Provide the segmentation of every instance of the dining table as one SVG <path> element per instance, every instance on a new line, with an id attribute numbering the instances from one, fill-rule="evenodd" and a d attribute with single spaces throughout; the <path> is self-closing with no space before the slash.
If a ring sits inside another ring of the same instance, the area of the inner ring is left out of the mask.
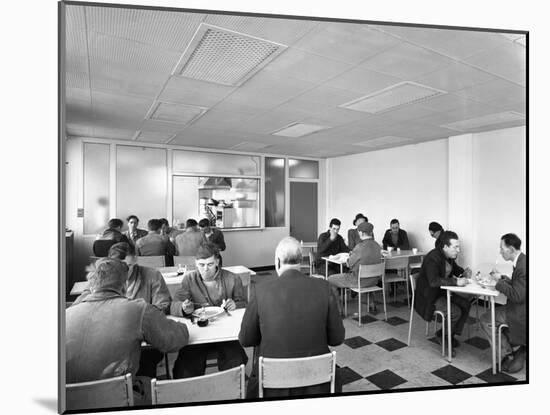
<path id="1" fill-rule="evenodd" d="M 493 288 L 483 286 L 473 279 L 469 279 L 467 284 L 464 286 L 441 286 L 441 288 L 447 291 L 447 316 L 449 316 L 451 311 L 451 296 L 453 293 L 458 294 L 474 295 L 480 297 L 488 297 L 490 302 L 491 326 L 492 370 L 492 374 L 496 374 L 497 370 L 496 353 L 496 343 L 495 339 L 496 335 L 495 318 L 495 298 L 500 294 L 497 290 Z M 451 319 L 447 317 L 448 351 L 448 361 L 452 362 L 452 342 Z"/>

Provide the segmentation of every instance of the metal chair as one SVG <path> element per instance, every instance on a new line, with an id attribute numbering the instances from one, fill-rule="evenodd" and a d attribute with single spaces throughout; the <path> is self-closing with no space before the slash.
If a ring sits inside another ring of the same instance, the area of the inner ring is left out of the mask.
<path id="1" fill-rule="evenodd" d="M 498 326 L 498 338 L 497 336 L 498 342 L 497 348 L 498 352 L 498 371 L 501 372 L 502 352 L 502 346 L 501 348 L 502 340 L 502 330 L 509 327 L 507 324 L 503 323 Z"/>
<path id="2" fill-rule="evenodd" d="M 397 270 L 397 274 L 385 275 L 385 280 L 386 284 L 391 284 L 403 282 L 407 285 L 406 286 L 407 304 L 410 305 L 409 296 L 409 284 L 408 280 L 409 270 L 409 257 L 400 257 L 396 258 L 386 258 L 385 263 L 385 270 L 393 269 L 391 270 Z M 394 290 L 394 302 L 396 301 L 396 297 L 397 287 Z"/>
<path id="3" fill-rule="evenodd" d="M 93 242 L 92 251 L 93 249 L 94 256 L 99 257 L 106 257 L 108 256 L 108 252 L 111 246 L 117 243 L 117 241 L 116 240 L 108 239 L 98 239 Z"/>
<path id="4" fill-rule="evenodd" d="M 407 345 L 410 346 L 411 335 L 412 327 L 412 323 L 414 315 L 415 292 L 416 286 L 416 279 L 418 278 L 418 274 L 409 274 L 409 278 L 412 294 L 410 313 L 409 323 L 408 338 Z M 434 330 L 435 332 L 437 321 L 437 317 L 440 317 L 441 321 L 442 331 L 442 355 L 445 356 L 445 313 L 439 310 L 434 310 Z M 428 336 L 429 330 L 429 323 L 430 322 L 426 321 L 426 336 Z"/>
<path id="5" fill-rule="evenodd" d="M 164 267 L 165 265 L 165 257 L 163 256 L 137 256 L 137 261 L 138 265 L 147 267 L 156 268 Z"/>
<path id="6" fill-rule="evenodd" d="M 370 265 L 360 265 L 359 268 L 357 286 L 352 287 L 348 287 L 344 293 L 344 303 L 345 315 L 347 315 L 347 289 L 358 293 L 358 323 L 361 328 L 361 293 L 367 293 L 367 311 L 370 307 L 370 293 L 380 291 L 382 292 L 384 308 L 385 320 L 387 320 L 387 316 L 385 292 L 385 261 L 380 262 L 382 263 Z M 366 279 L 375 279 L 371 286 L 361 287 L 361 281 Z M 382 281 L 382 288 L 375 284 L 380 280 Z"/>
<path id="7" fill-rule="evenodd" d="M 270 358 L 259 356 L 258 380 L 259 384 L 259 397 L 263 398 L 264 388 L 270 388 L 274 389 L 302 387 L 321 384 L 330 382 L 330 393 L 335 393 L 336 352 L 332 351 L 331 353 L 315 356 L 300 358 Z"/>
<path id="8" fill-rule="evenodd" d="M 309 273 L 310 277 L 325 279 L 327 278 L 325 276 L 321 274 L 315 273 L 315 256 L 313 252 L 309 251 L 308 255 L 309 259 Z"/>
<path id="9" fill-rule="evenodd" d="M 152 405 L 162 404 L 226 400 L 245 399 L 245 365 L 243 364 L 237 367 L 228 370 L 207 375 L 181 379 L 160 381 L 156 379 L 151 380 Z"/>
<path id="10" fill-rule="evenodd" d="M 101 380 L 87 382 L 68 384 L 66 386 L 66 409 L 71 410 L 80 410 L 119 407 L 128 407 L 134 405 L 134 401 L 132 385 L 132 374 L 125 375 Z"/>

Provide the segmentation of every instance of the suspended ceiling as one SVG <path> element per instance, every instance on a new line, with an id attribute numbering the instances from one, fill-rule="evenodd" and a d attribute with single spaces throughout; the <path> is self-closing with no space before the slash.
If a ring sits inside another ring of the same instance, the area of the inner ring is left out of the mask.
<path id="1" fill-rule="evenodd" d="M 316 157 L 333 157 L 422 142 L 456 135 L 524 125 L 526 110 L 526 36 L 520 33 L 503 33 L 367 24 L 105 7 L 66 5 L 66 136 L 103 138 L 206 148 Z"/>

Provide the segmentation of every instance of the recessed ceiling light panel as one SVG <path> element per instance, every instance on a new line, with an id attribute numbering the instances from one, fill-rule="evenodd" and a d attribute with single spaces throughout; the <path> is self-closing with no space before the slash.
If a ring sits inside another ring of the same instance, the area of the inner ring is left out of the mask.
<path id="1" fill-rule="evenodd" d="M 301 123 L 294 123 L 272 133 L 273 135 L 296 138 L 301 137 L 329 128 L 331 128 L 327 126 L 317 125 Z"/>
<path id="2" fill-rule="evenodd" d="M 186 77 L 226 85 L 237 86 L 243 83 L 285 50 L 288 46 L 241 33 L 202 23 L 199 27 L 192 40 L 183 55 L 176 69 L 176 74 Z"/>
<path id="3" fill-rule="evenodd" d="M 374 148 L 388 145 L 392 145 L 409 143 L 414 140 L 409 138 L 394 136 L 385 136 L 367 140 L 362 142 L 354 143 L 354 145 L 363 147 Z"/>
<path id="4" fill-rule="evenodd" d="M 262 143 L 246 142 L 242 142 L 230 148 L 230 149 L 234 150 L 245 151 L 251 151 L 251 152 L 255 151 L 269 147 L 269 144 Z"/>
<path id="5" fill-rule="evenodd" d="M 462 132 L 467 131 L 488 126 L 493 126 L 512 122 L 523 121 L 525 120 L 525 116 L 517 112 L 511 111 L 496 113 L 483 116 L 454 122 L 440 126 L 442 127 Z"/>
<path id="6" fill-rule="evenodd" d="M 447 93 L 446 91 L 441 90 L 413 82 L 408 81 L 404 81 L 373 93 L 359 98 L 344 104 L 340 105 L 340 107 L 353 110 L 376 114 L 391 110 L 401 106 L 420 102 Z"/>

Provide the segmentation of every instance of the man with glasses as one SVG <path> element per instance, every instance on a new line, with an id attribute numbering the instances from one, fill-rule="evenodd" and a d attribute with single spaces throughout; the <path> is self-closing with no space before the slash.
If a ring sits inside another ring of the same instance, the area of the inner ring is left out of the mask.
<path id="1" fill-rule="evenodd" d="M 460 251 L 460 244 L 457 234 L 452 231 L 443 231 L 440 236 L 440 244 L 425 256 L 416 285 L 414 307 L 418 314 L 426 321 L 431 321 L 436 310 L 441 311 L 447 315 L 446 291 L 439 287 L 444 286 L 465 286 L 467 278 L 471 278 L 472 272 L 469 268 L 462 269 L 455 261 Z M 451 299 L 451 317 L 453 340 L 452 338 L 453 356 L 455 352 L 454 348 L 459 347 L 459 341 L 453 336 L 459 336 L 468 317 L 471 304 L 467 298 L 455 294 Z M 436 338 L 441 345 L 442 340 L 441 330 L 437 331 Z"/>
<path id="2" fill-rule="evenodd" d="M 181 286 L 175 294 L 170 309 L 170 313 L 175 316 L 184 317 L 191 316 L 195 310 L 204 306 L 222 306 L 229 312 L 246 306 L 246 295 L 240 277 L 228 271 L 221 268 L 219 252 L 215 244 L 208 242 L 203 242 L 199 247 L 196 257 L 196 270 L 186 273 L 182 281 Z M 192 345 L 180 350 L 173 371 L 174 378 L 186 378 L 204 375 L 206 366 L 207 355 L 212 352 L 217 355 L 218 367 L 220 371 L 227 370 L 247 363 L 248 357 L 237 340 L 217 343 Z"/>

